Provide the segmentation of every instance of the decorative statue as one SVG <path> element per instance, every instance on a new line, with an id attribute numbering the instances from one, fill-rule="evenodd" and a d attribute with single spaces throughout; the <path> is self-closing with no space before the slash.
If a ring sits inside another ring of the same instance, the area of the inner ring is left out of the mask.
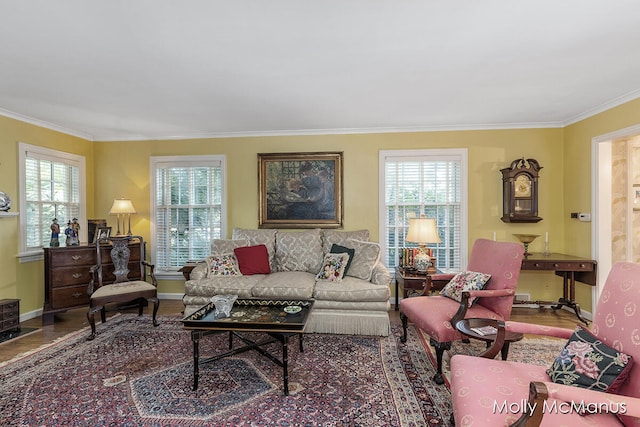
<path id="1" fill-rule="evenodd" d="M 51 231 L 51 235 L 50 246 L 53 247 L 58 247 L 59 245 L 59 240 L 60 226 L 59 226 L 57 218 L 54 218 L 50 227 Z"/>
<path id="2" fill-rule="evenodd" d="M 71 221 L 67 222 L 67 227 L 65 231 L 66 239 L 66 246 L 75 246 L 79 245 L 78 233 L 79 231 L 79 225 L 76 218 L 73 218 L 73 222 Z"/>

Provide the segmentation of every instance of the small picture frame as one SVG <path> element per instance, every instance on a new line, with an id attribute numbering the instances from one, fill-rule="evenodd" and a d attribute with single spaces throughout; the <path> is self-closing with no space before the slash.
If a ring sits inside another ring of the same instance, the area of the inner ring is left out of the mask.
<path id="1" fill-rule="evenodd" d="M 111 234 L 112 227 L 108 226 L 100 226 L 96 227 L 95 233 L 93 241 L 97 244 L 102 240 L 110 238 Z"/>

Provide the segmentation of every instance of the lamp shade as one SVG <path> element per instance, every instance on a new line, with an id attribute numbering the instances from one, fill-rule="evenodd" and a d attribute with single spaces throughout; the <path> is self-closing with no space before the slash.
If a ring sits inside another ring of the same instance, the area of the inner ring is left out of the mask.
<path id="1" fill-rule="evenodd" d="M 137 213 L 130 199 L 114 199 L 114 201 L 110 211 L 109 210 L 109 215 L 126 214 L 135 214 Z"/>
<path id="2" fill-rule="evenodd" d="M 408 242 L 423 244 L 428 243 L 442 243 L 438 233 L 435 219 L 422 217 L 420 218 L 413 218 L 409 220 L 409 228 L 405 240 Z"/>

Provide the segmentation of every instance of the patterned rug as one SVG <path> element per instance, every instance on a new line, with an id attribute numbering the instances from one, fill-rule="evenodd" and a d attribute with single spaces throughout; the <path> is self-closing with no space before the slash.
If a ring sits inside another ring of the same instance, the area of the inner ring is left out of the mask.
<path id="1" fill-rule="evenodd" d="M 410 327 L 407 345 L 400 344 L 401 326 L 394 323 L 389 338 L 309 334 L 304 338 L 304 352 L 300 352 L 295 337 L 289 347 L 289 396 L 283 396 L 281 368 L 254 350 L 201 366 L 198 392 L 193 391 L 192 341 L 177 317 L 159 316 L 161 325 L 153 329 L 148 315 L 141 317 L 127 314 L 110 319 L 105 325 L 99 324 L 96 339 L 87 343 L 87 329 L 69 335 L 54 343 L 0 365 L 0 425 L 95 426 L 219 426 L 267 425 L 288 426 L 447 426 L 451 408 L 449 389 L 431 382 L 434 371 L 430 356 L 415 328 Z M 227 348 L 228 335 L 220 334 L 204 338 L 200 345 L 201 358 L 214 355 Z M 269 351 L 279 357 L 281 353 L 279 344 L 270 344 Z"/>
<path id="2" fill-rule="evenodd" d="M 509 348 L 508 357 L 508 361 L 523 362 L 531 364 L 551 367 L 553 362 L 560 352 L 567 341 L 566 339 L 525 337 L 523 340 L 511 343 Z M 443 359 L 443 372 L 445 379 L 445 384 L 450 387 L 450 359 L 454 354 L 476 355 L 482 353 L 486 348 L 486 344 L 479 340 L 470 339 L 468 344 L 461 341 L 454 342 L 450 351 L 445 352 Z M 428 350 L 430 359 L 434 367 L 436 365 L 435 349 L 429 344 L 429 337 L 419 330 L 418 336 Z M 500 358 L 499 354 L 496 358 Z"/>

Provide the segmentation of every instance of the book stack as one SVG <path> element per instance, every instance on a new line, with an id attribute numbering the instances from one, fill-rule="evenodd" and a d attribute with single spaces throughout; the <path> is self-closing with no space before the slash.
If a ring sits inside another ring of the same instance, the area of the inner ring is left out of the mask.
<path id="1" fill-rule="evenodd" d="M 472 331 L 479 335 L 483 336 L 488 335 L 493 335 L 497 333 L 497 329 L 495 327 L 491 326 L 483 326 L 481 327 L 476 327 L 470 328 L 471 330 Z"/>
<path id="2" fill-rule="evenodd" d="M 403 248 L 399 248 L 399 266 L 403 268 L 408 269 L 414 268 L 414 259 L 419 250 L 418 248 L 409 248 L 405 247 Z M 429 256 L 432 257 L 432 250 L 428 248 L 425 248 Z"/>

